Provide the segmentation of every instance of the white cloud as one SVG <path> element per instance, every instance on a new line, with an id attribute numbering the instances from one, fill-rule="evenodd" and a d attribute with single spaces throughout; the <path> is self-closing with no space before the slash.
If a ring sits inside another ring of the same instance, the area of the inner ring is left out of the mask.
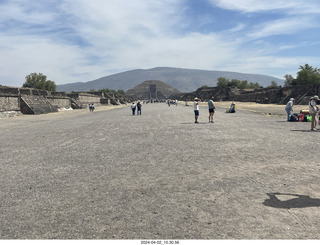
<path id="1" fill-rule="evenodd" d="M 274 10 L 283 10 L 285 14 L 292 12 L 297 13 L 304 13 L 308 12 L 311 13 L 315 13 L 319 12 L 320 6 L 319 1 L 315 0 L 311 0 L 307 1 L 303 0 L 293 0 L 289 1 L 285 0 L 270 0 L 266 1 L 248 0 L 208 0 L 214 5 L 218 6 L 222 8 L 250 13 L 251 12 L 271 11 Z"/>
<path id="2" fill-rule="evenodd" d="M 73 79 L 81 78 L 81 74 L 84 70 L 95 69 L 85 62 L 87 62 L 86 55 L 84 55 L 79 47 L 54 43 L 48 39 L 34 38 L 26 36 L 14 36 L 16 37 L 4 38 L 5 37 L 0 38 L 0 43 L 7 43 L 7 45 L 0 48 L 2 56 L 0 60 L 1 74 L 4 80 L 7 77 L 15 78 L 16 86 L 21 86 L 25 80 L 25 76 L 33 72 L 40 72 L 47 75 L 48 79 L 55 81 L 60 81 L 60 83 L 69 82 L 76 82 Z"/>
<path id="3" fill-rule="evenodd" d="M 43 24 L 48 23 L 54 19 L 54 13 L 50 11 L 49 2 L 48 0 L 45 10 L 42 3 L 38 1 L 30 1 L 26 2 L 22 0 L 12 0 L 2 3 L 0 6 L 1 15 L 0 16 L 0 22 L 7 21 L 20 21 L 26 24 L 39 24 L 39 23 Z"/>
<path id="4" fill-rule="evenodd" d="M 301 30 L 305 30 L 307 28 L 317 27 L 315 20 L 310 17 L 291 17 L 289 18 L 284 18 L 270 21 L 259 24 L 256 25 L 251 32 L 248 33 L 248 36 L 254 38 L 261 38 L 276 35 L 284 35 L 288 34 L 297 35 Z M 306 27 L 306 23 L 308 23 L 308 27 Z"/>
<path id="5" fill-rule="evenodd" d="M 188 26 L 192 21 L 189 16 L 184 16 L 186 0 L 155 0 L 151 1 L 129 0 L 106 1 L 102 0 L 82 1 L 84 0 L 38 1 L 12 0 L 0 5 L 0 11 L 5 14 L 0 15 L 0 63 L 2 70 L 0 74 L 0 84 L 9 82 L 16 86 L 21 86 L 26 76 L 32 72 L 41 72 L 58 84 L 92 80 L 100 77 L 127 70 L 141 68 L 150 68 L 158 66 L 166 66 L 215 70 L 224 70 L 273 75 L 273 69 L 282 68 L 293 66 L 297 67 L 299 57 L 290 58 L 277 55 L 275 45 L 266 45 L 265 37 L 282 34 L 295 34 L 303 29 L 306 22 L 314 28 L 314 16 L 298 17 L 293 15 L 274 20 L 254 23 L 247 23 L 235 22 L 227 29 L 216 32 L 188 31 Z M 283 1 L 260 3 L 249 1 L 212 1 L 211 2 L 225 8 L 246 12 L 285 8 Z M 211 23 L 208 14 L 203 18 L 199 15 L 202 24 Z M 301 1 L 293 1 L 290 5 L 290 11 L 297 7 Z M 288 45 L 282 43 L 281 47 L 287 49 L 300 45 L 295 43 Z"/>

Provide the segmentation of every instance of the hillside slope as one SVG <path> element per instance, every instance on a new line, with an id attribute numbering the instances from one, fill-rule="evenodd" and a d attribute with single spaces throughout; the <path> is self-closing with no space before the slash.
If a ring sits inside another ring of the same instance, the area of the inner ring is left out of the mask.
<path id="1" fill-rule="evenodd" d="M 73 83 L 61 85 L 57 85 L 57 91 L 64 91 L 68 92 L 75 91 L 88 91 L 91 89 L 97 90 L 107 88 L 117 90 L 121 89 L 126 91 L 133 88 L 144 81 L 151 80 L 158 80 L 166 83 L 182 92 L 191 92 L 204 85 L 212 86 L 212 87 L 216 86 L 218 77 L 224 77 L 231 80 L 233 79 L 244 80 L 255 83 L 257 82 L 264 87 L 270 85 L 272 81 L 276 81 L 279 85 L 283 85 L 283 80 L 270 76 L 255 74 L 248 74 L 224 71 L 212 71 L 192 69 L 173 68 L 165 67 L 156 67 L 158 68 L 146 69 L 140 69 L 128 71 L 104 77 L 91 81 L 83 83 Z"/>

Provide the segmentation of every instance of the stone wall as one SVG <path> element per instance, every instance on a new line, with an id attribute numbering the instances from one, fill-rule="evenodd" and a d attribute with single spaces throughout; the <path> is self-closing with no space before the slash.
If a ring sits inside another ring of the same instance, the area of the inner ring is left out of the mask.
<path id="1" fill-rule="evenodd" d="M 20 96 L 16 95 L 9 95 L 11 96 L 5 95 L 0 95 L 0 112 L 9 111 L 20 111 Z"/>
<path id="2" fill-rule="evenodd" d="M 79 92 L 75 93 L 68 94 L 68 96 L 78 102 L 76 103 L 79 104 L 81 108 L 88 108 L 89 106 L 89 104 L 93 104 L 96 106 L 100 106 L 101 104 L 101 100 L 102 96 L 97 95 L 89 93 Z"/>
<path id="3" fill-rule="evenodd" d="M 29 88 L 22 88 L 2 86 L 0 84 L 0 118 L 4 117 L 23 113 L 26 114 L 40 114 L 58 111 L 58 109 L 79 109 L 88 108 L 89 104 L 95 104 L 95 106 L 116 105 L 124 104 L 131 101 L 130 97 L 119 98 L 112 94 L 108 94 L 101 92 L 81 92 L 68 94 L 64 92 L 52 92 Z"/>
<path id="4" fill-rule="evenodd" d="M 244 93 L 235 95 L 231 95 L 229 98 L 229 100 L 234 101 L 251 102 L 262 103 L 278 103 L 279 101 L 283 96 L 281 89 L 267 89 L 265 90 L 259 90 L 247 93 Z"/>
<path id="5" fill-rule="evenodd" d="M 52 93 L 48 91 L 34 89 L 28 88 L 20 88 L 12 87 L 0 86 L 0 118 L 12 115 L 17 115 L 22 113 L 29 114 L 39 114 L 52 112 L 57 111 L 58 108 L 71 108 L 71 102 L 65 93 Z"/>
<path id="6" fill-rule="evenodd" d="M 48 96 L 46 97 L 49 102 L 54 106 L 60 109 L 70 109 L 71 107 L 71 102 L 70 98 L 66 97 L 52 96 Z"/>
<path id="7" fill-rule="evenodd" d="M 307 105 L 311 97 L 315 95 L 319 95 L 320 90 L 318 85 L 312 85 L 310 86 L 303 86 L 281 87 L 268 88 L 254 89 L 241 90 L 234 87 L 219 88 L 217 87 L 203 87 L 194 92 L 171 96 L 171 98 L 177 98 L 180 100 L 188 101 L 192 100 L 196 97 L 204 101 L 208 101 L 209 97 L 214 96 L 216 101 L 230 101 L 251 102 L 262 103 L 285 104 L 288 102 L 290 98 L 295 98 L 296 104 Z"/>

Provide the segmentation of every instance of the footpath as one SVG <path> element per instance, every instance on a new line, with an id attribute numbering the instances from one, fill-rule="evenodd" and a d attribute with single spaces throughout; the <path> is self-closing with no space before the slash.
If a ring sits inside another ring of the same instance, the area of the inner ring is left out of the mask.
<path id="1" fill-rule="evenodd" d="M 266 116 L 239 109 L 235 114 L 226 113 L 223 105 L 215 113 L 214 124 L 208 123 L 208 111 L 204 103 L 200 108 L 199 124 L 195 124 L 192 106 L 187 107 L 181 104 L 169 107 L 165 104 L 143 104 L 141 116 L 132 116 L 129 106 L 112 110 L 84 111 L 80 113 L 63 113 L 2 119 L 0 123 L 0 151 L 1 155 L 0 174 L 0 239 L 179 239 L 320 239 L 319 137 L 320 131 L 310 132 L 310 123 L 287 123 L 284 108 L 282 116 Z"/>

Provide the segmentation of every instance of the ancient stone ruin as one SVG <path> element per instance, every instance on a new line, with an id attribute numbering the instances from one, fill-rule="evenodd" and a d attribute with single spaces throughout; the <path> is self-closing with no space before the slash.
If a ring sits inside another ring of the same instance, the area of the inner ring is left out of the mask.
<path id="1" fill-rule="evenodd" d="M 58 92 L 51 92 L 42 90 L 27 88 L 23 88 L 0 86 L 0 118 L 13 116 L 21 114 L 42 114 L 56 112 L 63 109 L 81 109 L 88 108 L 89 104 L 95 104 L 95 106 L 117 105 L 124 104 L 132 101 L 132 99 L 128 97 L 120 98 L 113 94 L 109 94 L 101 92 L 76 92 L 72 93 Z"/>
<path id="2" fill-rule="evenodd" d="M 215 96 L 215 101 L 231 101 L 248 102 L 252 102 L 270 104 L 286 104 L 290 98 L 295 98 L 295 104 L 307 105 L 311 97 L 315 95 L 319 95 L 319 85 L 311 85 L 309 86 L 303 86 L 281 87 L 276 87 L 256 89 L 239 89 L 235 87 L 227 87 L 223 88 L 215 87 L 204 87 L 200 88 L 194 92 L 190 93 L 173 94 L 169 98 L 185 101 L 192 101 L 196 97 L 206 102 L 211 96 Z"/>
<path id="3" fill-rule="evenodd" d="M 165 100 L 172 94 L 180 94 L 180 91 L 161 81 L 155 80 L 148 80 L 127 91 L 127 94 L 132 97 L 137 99 L 144 100 L 152 100 L 156 101 L 161 100 Z"/>

